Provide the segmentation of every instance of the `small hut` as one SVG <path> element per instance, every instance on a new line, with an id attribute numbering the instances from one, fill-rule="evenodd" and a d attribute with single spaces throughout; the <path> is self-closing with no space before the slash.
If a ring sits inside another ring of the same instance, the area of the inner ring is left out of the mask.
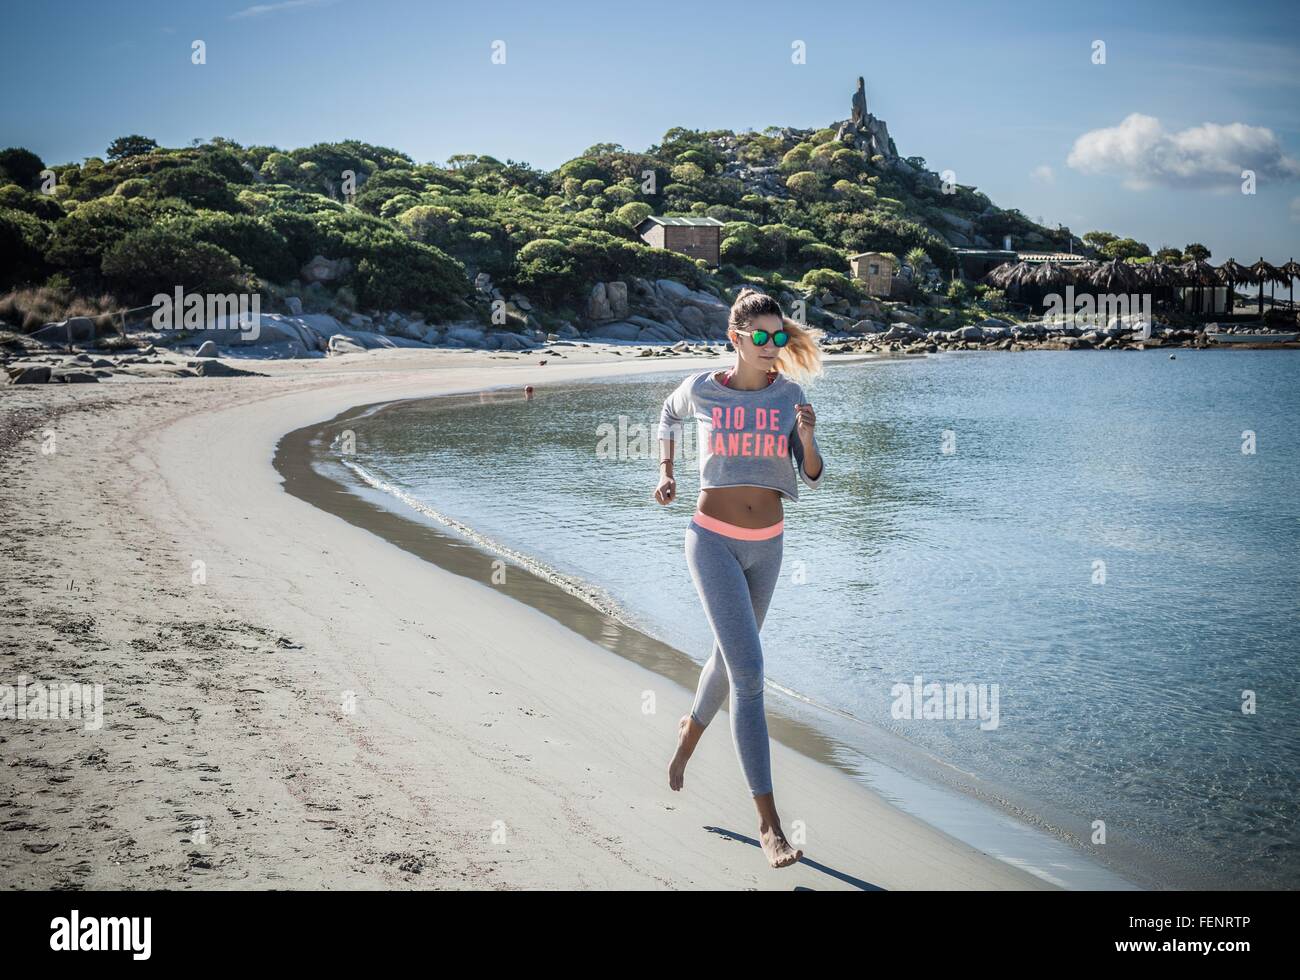
<path id="1" fill-rule="evenodd" d="M 716 268 L 720 263 L 720 237 L 724 222 L 711 217 L 674 217 L 651 215 L 637 225 L 636 230 L 643 241 L 652 247 L 663 248 L 681 253 L 693 259 L 702 259 L 710 266 Z"/>
<path id="2" fill-rule="evenodd" d="M 852 277 L 864 283 L 866 291 L 873 296 L 888 297 L 891 292 L 892 280 L 897 270 L 897 261 L 892 256 L 879 252 L 865 252 L 849 256 Z"/>

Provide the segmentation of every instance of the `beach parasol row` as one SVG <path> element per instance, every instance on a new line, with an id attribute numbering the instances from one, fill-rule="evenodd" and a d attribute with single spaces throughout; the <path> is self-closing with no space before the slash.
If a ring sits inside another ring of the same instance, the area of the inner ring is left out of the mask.
<path id="1" fill-rule="evenodd" d="M 1264 285 L 1288 285 L 1294 306 L 1294 280 L 1300 277 L 1300 265 L 1293 258 L 1279 268 L 1261 258 L 1254 265 L 1244 266 L 1230 258 L 1217 268 L 1203 259 L 1194 259 L 1181 263 L 1149 262 L 1138 264 L 1119 259 L 1103 262 L 1089 261 L 1069 265 L 1049 260 L 1041 263 L 1021 261 L 1004 263 L 990 271 L 984 278 L 985 283 L 1004 290 L 1028 286 L 1044 290 L 1062 289 L 1071 285 L 1111 293 L 1130 293 L 1153 287 L 1195 287 L 1199 295 L 1201 288 L 1225 286 L 1232 290 L 1241 285 L 1257 285 L 1259 289 L 1259 307 L 1262 316 Z"/>

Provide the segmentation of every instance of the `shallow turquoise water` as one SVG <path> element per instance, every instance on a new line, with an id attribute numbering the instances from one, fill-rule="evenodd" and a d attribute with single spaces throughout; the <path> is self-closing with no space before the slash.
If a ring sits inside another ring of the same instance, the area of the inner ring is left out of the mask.
<path id="1" fill-rule="evenodd" d="M 971 354 L 889 363 L 837 365 L 810 387 L 829 475 L 822 488 L 787 507 L 785 569 L 763 634 L 768 677 L 781 686 L 891 732 L 1020 799 L 1042 801 L 1082 833 L 1104 820 L 1109 839 L 1174 862 L 1208 885 L 1300 885 L 1296 768 L 1300 755 L 1300 671 L 1296 665 L 1300 595 L 1300 358 L 1292 352 L 1178 351 L 1176 361 L 1159 352 Z M 697 480 L 691 463 L 678 463 L 681 503 L 665 510 L 650 500 L 657 470 L 652 425 L 676 375 L 542 390 L 530 402 L 504 395 L 464 409 L 421 401 L 379 414 L 357 425 L 357 463 L 432 507 L 558 570 L 602 587 L 633 622 L 703 661 L 711 641 L 681 554 Z M 997 727 L 966 719 L 896 717 L 893 685 L 930 682 L 997 686 Z"/>

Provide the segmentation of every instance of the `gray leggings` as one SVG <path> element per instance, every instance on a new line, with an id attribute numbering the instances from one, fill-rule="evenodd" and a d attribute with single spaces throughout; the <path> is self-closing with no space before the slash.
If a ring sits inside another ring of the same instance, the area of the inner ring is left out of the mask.
<path id="1" fill-rule="evenodd" d="M 685 541 L 687 563 L 715 638 L 712 655 L 703 667 L 691 715 L 700 726 L 707 726 L 731 691 L 730 720 L 735 747 L 745 779 L 753 796 L 771 793 L 770 752 L 764 705 L 764 669 L 759 633 L 780 573 L 784 536 L 780 533 L 759 541 L 728 536 L 727 525 L 697 515 L 688 528 Z M 723 529 L 722 533 L 702 527 L 700 521 Z"/>

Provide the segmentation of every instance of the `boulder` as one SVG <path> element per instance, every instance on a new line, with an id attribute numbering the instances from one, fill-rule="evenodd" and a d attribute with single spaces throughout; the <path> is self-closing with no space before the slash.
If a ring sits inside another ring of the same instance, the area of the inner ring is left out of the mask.
<path id="1" fill-rule="evenodd" d="M 57 368 L 50 373 L 49 382 L 78 383 L 98 383 L 99 379 L 95 374 L 89 371 L 61 368 Z"/>
<path id="2" fill-rule="evenodd" d="M 337 334 L 330 337 L 328 343 L 328 351 L 332 354 L 364 353 L 366 349 L 362 344 L 342 334 Z"/>
<path id="3" fill-rule="evenodd" d="M 50 379 L 51 371 L 50 367 L 42 365 L 21 365 L 7 368 L 11 384 L 40 384 L 47 383 Z"/>
<path id="4" fill-rule="evenodd" d="M 317 255 L 300 269 L 300 277 L 304 282 L 309 284 L 333 281 L 340 278 L 352 269 L 351 259 L 345 258 L 330 260 L 321 255 Z"/>
<path id="5" fill-rule="evenodd" d="M 612 281 L 605 283 L 605 293 L 612 316 L 622 319 L 628 315 L 628 288 L 626 283 L 621 281 Z"/>
<path id="6" fill-rule="evenodd" d="M 219 356 L 217 346 L 212 340 L 205 340 L 199 347 L 195 353 L 195 356 L 201 358 L 214 358 Z"/>
<path id="7" fill-rule="evenodd" d="M 509 332 L 500 332 L 488 336 L 486 340 L 495 340 L 495 348 L 502 350 L 527 350 L 537 346 L 531 339 L 521 334 Z"/>
<path id="8" fill-rule="evenodd" d="M 195 362 L 190 362 L 188 366 L 193 369 L 196 375 L 201 377 L 266 376 L 259 373 L 235 367 L 220 361 L 210 360 Z"/>
<path id="9" fill-rule="evenodd" d="M 853 323 L 847 328 L 847 332 L 859 334 L 872 334 L 885 332 L 887 328 L 885 324 L 873 319 L 862 319 Z"/>
<path id="10" fill-rule="evenodd" d="M 443 342 L 445 346 L 482 347 L 484 345 L 485 333 L 481 327 L 467 322 L 450 324 L 444 331 L 444 338 Z"/>
<path id="11" fill-rule="evenodd" d="M 306 327 L 321 337 L 327 338 L 337 333 L 343 332 L 343 325 L 332 315 L 320 313 L 322 314 L 309 314 L 294 318 L 291 322 L 298 326 Z M 282 318 L 271 316 L 263 315 L 261 319 L 262 330 L 266 332 L 268 320 L 274 323 L 279 323 Z"/>
<path id="12" fill-rule="evenodd" d="M 974 231 L 974 224 L 969 220 L 951 211 L 941 209 L 938 213 L 940 218 L 947 224 L 958 231 L 967 236 L 972 235 Z"/>
<path id="13" fill-rule="evenodd" d="M 637 340 L 643 328 L 634 323 L 623 321 L 599 325 L 587 333 L 588 338 L 611 340 Z"/>
<path id="14" fill-rule="evenodd" d="M 666 324 L 656 323 L 642 327 L 636 339 L 642 342 L 660 342 L 675 343 L 679 346 L 685 345 L 686 341 L 682 340 L 680 330 Z"/>
<path id="15" fill-rule="evenodd" d="M 964 341 L 977 341 L 983 339 L 984 335 L 983 329 L 978 325 L 969 325 L 956 331 L 957 338 Z"/>
<path id="16" fill-rule="evenodd" d="M 918 336 L 919 332 L 909 324 L 903 323 L 896 323 L 891 325 L 883 335 L 883 339 L 892 340 L 910 339 L 914 337 Z"/>
<path id="17" fill-rule="evenodd" d="M 96 334 L 94 323 L 89 317 L 72 317 L 67 320 L 50 323 L 33 332 L 30 336 L 41 343 L 52 345 L 63 345 L 69 343 L 81 343 L 93 340 Z"/>
<path id="18" fill-rule="evenodd" d="M 300 298 L 295 296 L 285 297 L 285 304 L 291 315 L 300 316 L 303 311 L 302 302 Z"/>
<path id="19" fill-rule="evenodd" d="M 590 319 L 599 321 L 613 318 L 613 314 L 608 297 L 605 283 L 597 283 L 592 287 L 587 306 L 587 314 Z"/>

